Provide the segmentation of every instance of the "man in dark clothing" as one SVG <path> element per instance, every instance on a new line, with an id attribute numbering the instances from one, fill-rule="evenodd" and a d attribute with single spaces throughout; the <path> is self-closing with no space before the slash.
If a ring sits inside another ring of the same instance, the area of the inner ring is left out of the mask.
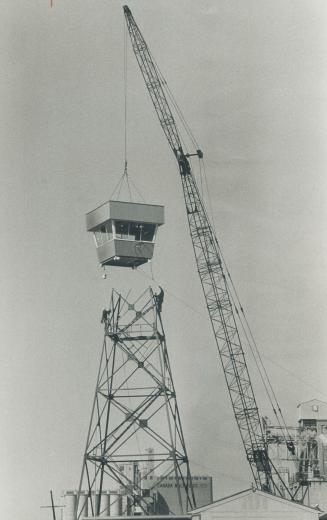
<path id="1" fill-rule="evenodd" d="M 106 323 L 106 322 L 109 318 L 111 311 L 112 310 L 108 310 L 104 309 L 102 313 L 101 323 Z"/>
<path id="2" fill-rule="evenodd" d="M 161 313 L 162 309 L 162 307 L 164 296 L 164 292 L 162 288 L 159 285 L 160 291 L 159 293 L 154 295 L 155 297 L 156 304 L 158 313 Z"/>

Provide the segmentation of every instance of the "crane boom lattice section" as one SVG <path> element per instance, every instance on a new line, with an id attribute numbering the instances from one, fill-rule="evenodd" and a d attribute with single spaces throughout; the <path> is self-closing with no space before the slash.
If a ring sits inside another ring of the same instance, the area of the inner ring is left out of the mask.
<path id="1" fill-rule="evenodd" d="M 173 114 L 167 101 L 163 86 L 156 67 L 148 47 L 128 7 L 124 5 L 124 12 L 129 33 L 131 38 L 133 49 L 150 96 L 163 130 L 169 143 L 175 154 L 182 149 L 181 142 Z"/>

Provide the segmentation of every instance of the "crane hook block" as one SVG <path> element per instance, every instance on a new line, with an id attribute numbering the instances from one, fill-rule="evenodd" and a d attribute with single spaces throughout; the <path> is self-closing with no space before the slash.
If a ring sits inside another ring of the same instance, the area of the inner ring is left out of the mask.
<path id="1" fill-rule="evenodd" d="M 101 266 L 115 266 L 135 268 L 151 260 L 153 256 L 156 234 L 158 227 L 164 223 L 164 206 L 110 200 L 103 204 L 86 215 L 86 223 L 87 231 L 93 232 L 96 246 L 98 259 Z"/>

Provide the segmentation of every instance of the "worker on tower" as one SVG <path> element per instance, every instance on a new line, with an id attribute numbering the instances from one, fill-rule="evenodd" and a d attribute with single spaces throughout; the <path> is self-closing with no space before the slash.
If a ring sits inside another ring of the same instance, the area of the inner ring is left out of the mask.
<path id="1" fill-rule="evenodd" d="M 291 454 L 295 456 L 296 455 L 296 451 L 294 443 L 292 440 L 290 440 L 286 442 L 286 445 L 288 450 Z"/>
<path id="2" fill-rule="evenodd" d="M 154 294 L 155 302 L 157 309 L 158 313 L 161 313 L 162 309 L 162 307 L 164 296 L 164 291 L 161 286 L 159 286 L 160 290 L 161 291 L 157 294 Z"/>
<path id="3" fill-rule="evenodd" d="M 108 310 L 104 309 L 102 313 L 101 322 L 102 323 L 106 323 L 109 318 L 111 311 L 112 310 Z"/>

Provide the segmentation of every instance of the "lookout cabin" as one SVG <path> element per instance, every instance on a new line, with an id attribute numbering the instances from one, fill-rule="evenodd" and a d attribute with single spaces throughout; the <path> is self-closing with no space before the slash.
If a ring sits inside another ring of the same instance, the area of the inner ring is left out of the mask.
<path id="1" fill-rule="evenodd" d="M 153 256 L 156 234 L 158 227 L 164 223 L 164 206 L 110 200 L 106 202 L 86 215 L 86 221 L 87 231 L 93 232 L 96 246 L 98 259 L 101 266 L 115 266 L 135 268 L 151 260 Z"/>

